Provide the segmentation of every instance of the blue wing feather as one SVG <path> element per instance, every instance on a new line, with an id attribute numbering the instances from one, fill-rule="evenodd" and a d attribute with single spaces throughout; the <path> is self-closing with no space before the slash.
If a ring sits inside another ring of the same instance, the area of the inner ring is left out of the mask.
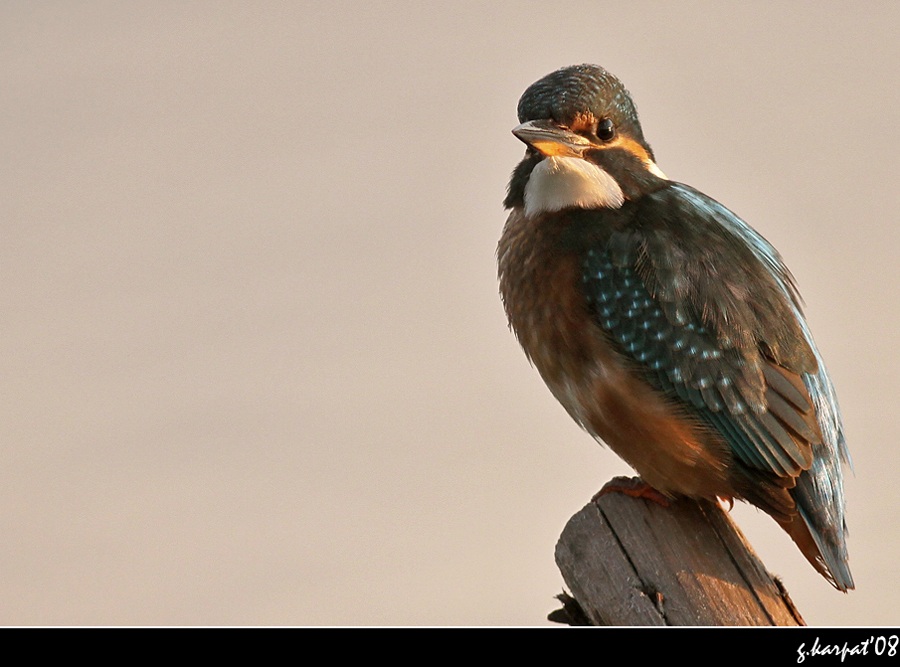
<path id="1" fill-rule="evenodd" d="M 765 482 L 789 487 L 797 511 L 805 523 L 837 588 L 845 590 L 854 586 L 847 564 L 845 510 L 841 466 L 850 462 L 834 390 L 804 318 L 794 280 L 773 247 L 731 211 L 689 186 L 672 184 L 662 192 L 644 197 L 645 203 L 632 207 L 629 220 L 609 225 L 609 232 L 597 234 L 583 256 L 583 291 L 598 324 L 626 356 L 631 358 L 651 383 L 671 395 L 723 436 L 742 465 Z M 793 510 L 762 494 L 752 500 L 780 520 L 788 521 Z"/>
<path id="2" fill-rule="evenodd" d="M 742 239 L 779 282 L 784 293 L 790 297 L 795 316 L 800 324 L 805 340 L 817 360 L 817 372 L 803 374 L 802 379 L 814 404 L 818 423 L 822 436 L 821 451 L 816 452 L 809 470 L 800 475 L 793 494 L 799 510 L 839 588 L 845 590 L 853 587 L 853 580 L 847 562 L 845 500 L 842 478 L 842 464 L 852 469 L 852 463 L 844 432 L 840 410 L 835 391 L 824 362 L 817 348 L 802 311 L 799 297 L 792 277 L 777 252 L 762 236 L 725 207 L 693 189 L 679 184 L 675 186 L 682 195 L 700 209 L 705 209 L 733 234 Z"/>

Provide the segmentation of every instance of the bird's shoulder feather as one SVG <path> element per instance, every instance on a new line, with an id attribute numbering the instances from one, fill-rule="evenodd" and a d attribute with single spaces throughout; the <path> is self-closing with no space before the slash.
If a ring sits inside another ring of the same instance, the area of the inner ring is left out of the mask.
<path id="1" fill-rule="evenodd" d="M 583 294 L 596 323 L 643 377 L 721 435 L 745 470 L 789 487 L 812 462 L 813 450 L 821 441 L 814 403 L 801 377 L 817 371 L 817 359 L 802 325 L 798 299 L 789 273 L 774 250 L 734 214 L 701 193 L 676 183 L 628 204 L 618 211 L 585 211 L 573 226 L 571 239 L 581 260 Z"/>

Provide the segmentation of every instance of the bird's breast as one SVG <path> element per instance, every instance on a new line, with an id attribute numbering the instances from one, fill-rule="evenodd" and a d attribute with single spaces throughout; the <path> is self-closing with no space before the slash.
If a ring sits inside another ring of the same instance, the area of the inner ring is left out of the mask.
<path id="1" fill-rule="evenodd" d="M 663 492 L 701 497 L 728 496 L 733 492 L 726 479 L 727 455 L 725 446 L 636 373 L 632 362 L 616 349 L 606 333 L 594 321 L 580 287 L 582 275 L 579 253 L 565 241 L 569 218 L 566 212 L 529 216 L 521 209 L 512 210 L 498 247 L 500 290 L 510 325 L 527 355 L 557 399 L 578 424 L 605 443 L 639 472 L 648 483 Z"/>
<path id="2" fill-rule="evenodd" d="M 568 217 L 565 213 L 528 215 L 521 209 L 514 209 L 508 220 L 498 246 L 498 263 L 501 295 L 510 325 L 527 355 L 548 384 L 579 373 L 587 364 L 600 361 L 594 349 L 597 331 L 590 321 L 583 297 L 576 288 L 579 277 L 577 256 L 565 247 L 562 240 L 568 225 Z"/>

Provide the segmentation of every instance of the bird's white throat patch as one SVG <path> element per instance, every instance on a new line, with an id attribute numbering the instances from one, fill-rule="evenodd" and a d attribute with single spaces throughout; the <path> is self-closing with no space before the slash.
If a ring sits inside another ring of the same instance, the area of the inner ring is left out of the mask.
<path id="1" fill-rule="evenodd" d="M 531 173 L 524 192 L 525 210 L 526 215 L 531 216 L 545 212 L 551 212 L 571 207 L 590 208 L 620 208 L 624 202 L 624 194 L 616 180 L 607 172 L 592 162 L 576 157 L 550 156 L 537 164 Z"/>

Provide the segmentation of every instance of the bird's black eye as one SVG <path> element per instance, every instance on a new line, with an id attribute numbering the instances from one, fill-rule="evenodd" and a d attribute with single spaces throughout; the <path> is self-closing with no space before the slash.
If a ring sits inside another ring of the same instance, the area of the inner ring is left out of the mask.
<path id="1" fill-rule="evenodd" d="M 601 119 L 598 124 L 596 134 L 598 138 L 603 141 L 610 141 L 615 135 L 615 129 L 613 123 L 610 119 Z"/>

